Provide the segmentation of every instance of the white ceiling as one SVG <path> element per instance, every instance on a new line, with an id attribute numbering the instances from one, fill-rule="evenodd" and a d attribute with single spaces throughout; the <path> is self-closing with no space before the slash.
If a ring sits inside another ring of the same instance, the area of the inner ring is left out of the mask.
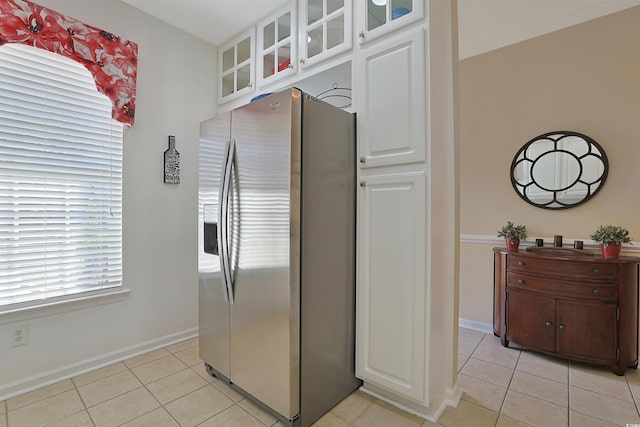
<path id="1" fill-rule="evenodd" d="M 460 59 L 475 55 L 537 36 L 640 4 L 640 0 L 458 0 Z M 221 45 L 280 7 L 286 4 L 289 0 L 122 0 L 122 1 L 215 45 Z"/>

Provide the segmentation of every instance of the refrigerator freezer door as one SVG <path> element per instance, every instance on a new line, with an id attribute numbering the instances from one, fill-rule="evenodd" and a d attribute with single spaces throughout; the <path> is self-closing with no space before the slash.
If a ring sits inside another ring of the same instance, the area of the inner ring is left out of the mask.
<path id="1" fill-rule="evenodd" d="M 225 148 L 230 140 L 230 125 L 231 115 L 227 113 L 201 123 L 199 149 L 199 231 L 198 235 L 199 247 L 198 255 L 199 277 L 199 353 L 202 360 L 227 378 L 230 372 L 229 341 L 229 305 L 227 301 L 226 289 L 220 267 L 220 256 L 204 252 L 205 221 L 212 223 L 218 219 L 211 212 L 218 212 L 219 195 L 224 169 Z"/>
<path id="2" fill-rule="evenodd" d="M 236 142 L 236 165 L 234 198 L 238 201 L 233 217 L 233 239 L 237 248 L 235 266 L 234 303 L 231 307 L 231 379 L 235 384 L 287 418 L 292 420 L 299 412 L 299 258 L 300 120 L 300 91 L 292 90 L 267 97 L 233 111 L 232 122 L 232 137 Z"/>

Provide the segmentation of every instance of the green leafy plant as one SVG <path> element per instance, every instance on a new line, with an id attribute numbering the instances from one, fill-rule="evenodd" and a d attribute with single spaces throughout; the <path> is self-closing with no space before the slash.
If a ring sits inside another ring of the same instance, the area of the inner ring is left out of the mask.
<path id="1" fill-rule="evenodd" d="M 508 221 L 507 224 L 502 227 L 498 232 L 497 237 L 503 237 L 508 240 L 519 239 L 517 240 L 522 240 L 526 239 L 527 235 L 527 230 L 525 225 L 515 225 L 510 221 Z"/>
<path id="2" fill-rule="evenodd" d="M 600 225 L 590 237 L 592 239 L 596 242 L 606 246 L 610 245 L 614 245 L 631 242 L 631 238 L 627 229 L 623 227 L 611 225 Z"/>

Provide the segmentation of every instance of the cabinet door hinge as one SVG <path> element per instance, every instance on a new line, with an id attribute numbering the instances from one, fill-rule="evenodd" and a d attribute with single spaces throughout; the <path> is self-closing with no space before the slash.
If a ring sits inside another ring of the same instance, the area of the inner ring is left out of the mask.
<path id="1" fill-rule="evenodd" d="M 616 312 L 616 319 L 619 320 L 620 318 L 620 312 L 619 307 L 617 307 Z"/>
<path id="2" fill-rule="evenodd" d="M 618 362 L 620 358 L 619 355 L 619 348 L 616 348 L 616 359 Z"/>

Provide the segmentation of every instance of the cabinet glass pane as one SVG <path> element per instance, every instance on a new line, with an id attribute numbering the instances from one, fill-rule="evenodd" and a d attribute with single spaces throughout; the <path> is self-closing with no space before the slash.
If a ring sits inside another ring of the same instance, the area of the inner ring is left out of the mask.
<path id="1" fill-rule="evenodd" d="M 233 72 L 224 76 L 222 80 L 222 97 L 227 96 L 235 92 L 234 87 L 234 74 Z"/>
<path id="2" fill-rule="evenodd" d="M 387 13 L 386 2 L 382 2 L 378 0 L 374 3 L 374 0 L 368 0 L 367 17 L 367 29 L 372 30 L 386 23 Z M 380 5 L 375 3 L 383 3 Z"/>
<path id="3" fill-rule="evenodd" d="M 290 36 L 291 32 L 291 17 L 290 13 L 286 13 L 278 18 L 278 41 L 281 41 Z"/>
<path id="4" fill-rule="evenodd" d="M 250 65 L 248 64 L 238 69 L 237 74 L 237 89 L 239 90 L 248 87 L 250 83 Z"/>
<path id="5" fill-rule="evenodd" d="M 330 49 L 343 43 L 344 41 L 344 15 L 341 15 L 327 22 L 327 49 Z"/>
<path id="6" fill-rule="evenodd" d="M 235 64 L 234 65 L 235 60 L 234 55 L 234 47 L 231 47 L 223 52 L 222 58 L 223 65 L 222 63 L 222 68 L 223 72 L 231 69 Z"/>
<path id="7" fill-rule="evenodd" d="M 287 69 L 290 65 L 291 51 L 290 45 L 288 43 L 278 48 L 277 53 L 278 51 L 278 71 L 283 71 Z"/>
<path id="8" fill-rule="evenodd" d="M 405 15 L 409 13 L 413 10 L 413 0 L 391 0 L 391 19 L 393 20 Z"/>
<path id="9" fill-rule="evenodd" d="M 322 26 L 320 26 L 308 32 L 307 43 L 307 56 L 310 58 L 322 52 L 323 50 L 323 30 Z"/>
<path id="10" fill-rule="evenodd" d="M 263 49 L 266 49 L 274 45 L 275 41 L 275 22 L 270 23 L 264 27 L 263 32 Z"/>
<path id="11" fill-rule="evenodd" d="M 250 37 L 248 37 L 237 44 L 237 65 L 249 59 L 251 54 L 251 42 Z"/>
<path id="12" fill-rule="evenodd" d="M 266 78 L 274 74 L 275 55 L 274 51 L 264 55 L 263 58 L 263 78 Z"/>
<path id="13" fill-rule="evenodd" d="M 344 0 L 327 0 L 327 15 L 328 15 L 344 7 Z"/>
<path id="14" fill-rule="evenodd" d="M 308 18 L 308 24 L 311 24 L 319 20 L 323 17 L 323 0 L 308 0 L 308 12 L 307 10 Z"/>

